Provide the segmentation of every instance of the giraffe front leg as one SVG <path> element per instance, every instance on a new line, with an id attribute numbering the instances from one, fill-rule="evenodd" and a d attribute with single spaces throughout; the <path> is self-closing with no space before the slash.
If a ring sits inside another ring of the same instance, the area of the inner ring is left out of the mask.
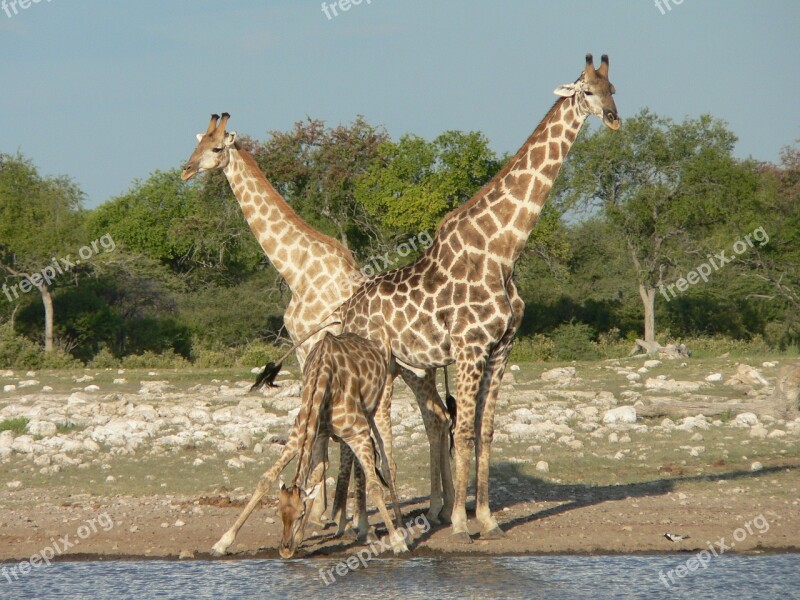
<path id="1" fill-rule="evenodd" d="M 220 556 L 226 554 L 233 541 L 244 523 L 263 497 L 269 490 L 286 465 L 293 459 L 297 452 L 296 443 L 296 436 L 292 435 L 284 448 L 275 465 L 263 474 L 250 500 L 233 525 L 212 548 L 212 554 Z"/>
<path id="2" fill-rule="evenodd" d="M 454 506 L 452 516 L 452 535 L 458 540 L 464 543 L 471 543 L 466 514 L 466 500 L 471 458 L 475 445 L 475 428 L 476 402 L 485 362 L 484 357 L 464 354 L 457 359 L 456 368 L 458 409 L 454 435 L 454 442 L 456 457 L 456 473 Z"/>
<path id="3" fill-rule="evenodd" d="M 383 499 L 383 487 L 377 477 L 374 459 L 374 450 L 370 436 L 367 432 L 366 435 L 358 435 L 353 437 L 349 443 L 362 467 L 366 481 L 366 488 L 369 496 L 378 509 L 381 515 L 388 532 L 391 545 L 394 554 L 408 553 L 408 548 L 402 531 L 394 526 L 392 519 Z"/>
<path id="4" fill-rule="evenodd" d="M 388 480 L 392 482 L 396 481 L 396 464 L 393 458 L 393 436 L 391 426 L 391 401 L 393 390 L 393 377 L 387 377 L 383 392 L 373 418 L 376 434 L 377 450 L 382 461 L 387 464 L 389 475 Z M 393 507 L 398 523 L 402 523 L 402 513 L 395 493 L 392 499 Z"/>
<path id="5" fill-rule="evenodd" d="M 508 285 L 507 291 L 509 296 L 512 313 L 512 319 L 506 332 L 491 354 L 487 362 L 488 386 L 481 392 L 485 393 L 480 414 L 478 443 L 476 447 L 476 517 L 481 524 L 481 539 L 498 539 L 506 536 L 492 515 L 489 505 L 489 476 L 491 447 L 493 438 L 495 410 L 503 377 L 516 332 L 521 324 L 524 311 L 524 304 L 512 280 Z"/>
<path id="6" fill-rule="evenodd" d="M 309 513 L 307 522 L 316 527 L 325 529 L 328 524 L 324 516 L 325 511 L 327 507 L 327 488 L 323 477 L 321 482 L 322 486 L 320 492 L 313 501 L 312 507 Z M 323 463 L 323 472 L 327 471 L 328 455 L 328 442 L 329 438 L 326 436 L 323 438 L 318 438 L 315 443 L 315 451 L 321 452 L 319 460 Z M 317 443 L 321 444 L 318 451 L 316 447 Z"/>

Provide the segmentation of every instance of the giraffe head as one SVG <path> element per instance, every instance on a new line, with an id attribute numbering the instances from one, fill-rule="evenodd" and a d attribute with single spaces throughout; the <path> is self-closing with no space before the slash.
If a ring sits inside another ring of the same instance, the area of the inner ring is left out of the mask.
<path id="1" fill-rule="evenodd" d="M 236 139 L 236 132 L 225 132 L 226 125 L 230 115 L 224 112 L 221 116 L 213 114 L 205 134 L 197 134 L 198 145 L 184 166 L 181 176 L 182 180 L 188 180 L 198 173 L 206 171 L 225 168 L 230 160 L 230 148 L 234 146 Z"/>
<path id="2" fill-rule="evenodd" d="M 609 59 L 607 55 L 602 55 L 600 68 L 595 69 L 592 54 L 586 54 L 586 65 L 584 71 L 575 83 L 559 86 L 554 93 L 560 96 L 567 97 L 575 96 L 579 103 L 588 108 L 588 112 L 600 118 L 606 126 L 613 130 L 619 129 L 621 122 L 618 115 L 615 103 L 612 96 L 615 92 L 615 88 L 608 78 Z"/>
<path id="3" fill-rule="evenodd" d="M 279 546 L 279 552 L 282 558 L 291 558 L 303 540 L 305 526 L 308 513 L 315 498 L 321 487 L 322 482 L 309 490 L 305 490 L 295 484 L 287 488 L 281 480 L 279 493 L 278 510 L 283 525 L 283 529 Z"/>

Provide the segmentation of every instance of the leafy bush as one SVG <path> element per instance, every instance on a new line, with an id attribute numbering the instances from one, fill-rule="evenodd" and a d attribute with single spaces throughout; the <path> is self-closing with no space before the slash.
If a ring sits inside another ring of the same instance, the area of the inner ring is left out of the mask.
<path id="1" fill-rule="evenodd" d="M 38 369 L 45 368 L 49 369 L 78 368 L 84 366 L 81 362 L 57 347 L 52 352 L 46 352 L 39 345 L 27 338 L 14 332 L 10 323 L 0 324 L 0 368 Z"/>
<path id="2" fill-rule="evenodd" d="M 250 342 L 247 345 L 237 349 L 235 362 L 237 366 L 248 367 L 262 366 L 268 362 L 278 360 L 289 348 L 279 346 L 258 340 Z"/>
<path id="3" fill-rule="evenodd" d="M 594 332 L 590 326 L 584 323 L 570 323 L 559 326 L 553 333 L 552 338 L 554 345 L 554 357 L 560 360 L 592 360 L 600 357 L 597 345 L 593 342 Z"/>
<path id="4" fill-rule="evenodd" d="M 29 339 L 15 333 L 10 323 L 5 323 L 0 326 L 0 368 L 38 368 L 38 365 L 42 351 L 39 346 Z"/>
<path id="5" fill-rule="evenodd" d="M 195 367 L 202 368 L 227 368 L 235 366 L 235 357 L 234 353 L 230 351 L 218 350 L 195 346 L 192 351 L 192 360 Z"/>
<path id="6" fill-rule="evenodd" d="M 117 368 L 121 366 L 121 361 L 116 357 L 114 355 L 108 347 L 103 346 L 88 363 L 89 368 L 104 369 Z"/>
<path id="7" fill-rule="evenodd" d="M 167 349 L 160 353 L 156 353 L 151 351 L 146 351 L 141 354 L 125 356 L 122 360 L 122 367 L 129 369 L 150 369 L 157 368 L 170 369 L 187 368 L 191 366 L 189 362 L 182 356 L 176 353 L 171 349 Z"/>
<path id="8" fill-rule="evenodd" d="M 510 356 L 510 361 L 521 362 L 534 362 L 550 360 L 553 356 L 554 350 L 554 343 L 551 339 L 542 334 L 536 334 L 529 337 L 520 337 L 515 340 Z"/>
<path id="9" fill-rule="evenodd" d="M 598 335 L 597 348 L 604 358 L 617 358 L 627 356 L 633 345 L 632 341 L 622 337 L 620 330 L 615 327 L 608 331 Z"/>

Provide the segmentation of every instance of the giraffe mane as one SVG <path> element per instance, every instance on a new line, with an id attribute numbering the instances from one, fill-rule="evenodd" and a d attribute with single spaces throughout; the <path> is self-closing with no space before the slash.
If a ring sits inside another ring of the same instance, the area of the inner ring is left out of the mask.
<path id="1" fill-rule="evenodd" d="M 515 164 L 528 152 L 530 145 L 535 137 L 541 134 L 546 128 L 545 124 L 549 121 L 551 117 L 569 98 L 559 97 L 552 106 L 533 132 L 515 154 L 492 179 L 482 187 L 468 200 L 461 205 L 448 212 L 441 221 L 436 230 L 437 235 L 448 222 L 458 215 L 469 210 L 476 204 L 509 173 Z M 581 80 L 582 74 L 576 82 Z"/>

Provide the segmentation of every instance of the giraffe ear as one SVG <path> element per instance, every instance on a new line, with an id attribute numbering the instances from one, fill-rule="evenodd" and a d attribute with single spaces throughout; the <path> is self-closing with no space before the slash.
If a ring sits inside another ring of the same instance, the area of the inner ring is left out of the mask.
<path id="1" fill-rule="evenodd" d="M 281 478 L 279 484 L 279 489 L 282 491 L 286 489 L 287 489 L 283 480 Z"/>
<path id="2" fill-rule="evenodd" d="M 225 136 L 224 143 L 225 147 L 230 147 L 234 145 L 237 137 L 237 133 L 234 131 L 230 132 L 227 132 Z"/>
<path id="3" fill-rule="evenodd" d="M 558 87 L 554 90 L 554 94 L 563 97 L 569 97 L 574 96 L 578 88 L 573 82 L 572 84 L 565 84 Z"/>
<path id="4" fill-rule="evenodd" d="M 196 137 L 198 141 L 199 142 L 203 140 L 204 134 L 200 133 L 198 133 L 197 135 L 196 133 Z"/>

